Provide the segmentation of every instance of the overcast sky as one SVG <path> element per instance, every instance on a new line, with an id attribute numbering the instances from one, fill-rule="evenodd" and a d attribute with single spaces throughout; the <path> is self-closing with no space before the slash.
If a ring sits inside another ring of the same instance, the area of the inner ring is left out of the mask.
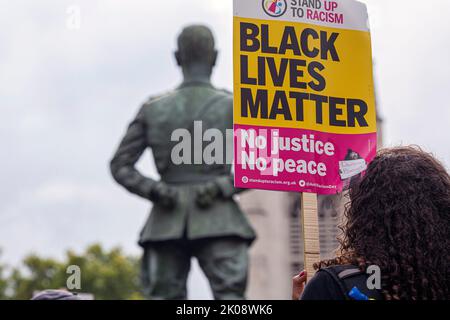
<path id="1" fill-rule="evenodd" d="M 127 125 L 143 101 L 153 94 L 172 89 L 181 79 L 172 56 L 176 37 L 182 27 L 191 23 L 205 23 L 214 30 L 220 55 L 214 78 L 216 86 L 232 89 L 232 0 L 182 0 L 160 1 L 136 0 L 18 0 L 12 1 L 0 0 L 0 143 L 2 154 L 0 197 L 0 246 L 3 250 L 2 261 L 15 265 L 26 254 L 31 252 L 58 257 L 69 247 L 80 251 L 88 244 L 101 241 L 107 248 L 118 244 L 131 254 L 141 253 L 135 242 L 149 210 L 149 203 L 128 194 L 113 182 L 108 172 L 108 162 Z M 386 145 L 417 144 L 432 152 L 450 167 L 449 129 L 450 123 L 450 22 L 450 0 L 367 0 L 371 22 L 378 98 L 380 113 L 384 120 L 384 136 Z M 191 298 L 210 297 L 204 280 L 196 272 L 191 279 Z M 67 26 L 71 6 L 81 9 L 81 28 L 73 30 Z M 157 177 L 150 156 L 146 155 L 140 165 L 145 174 Z"/>

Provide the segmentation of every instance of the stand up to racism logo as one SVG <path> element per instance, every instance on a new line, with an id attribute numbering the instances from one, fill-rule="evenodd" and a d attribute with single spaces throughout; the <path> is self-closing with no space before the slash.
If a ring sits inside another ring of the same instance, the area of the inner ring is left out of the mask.
<path id="1" fill-rule="evenodd" d="M 285 14 L 287 10 L 287 4 L 286 0 L 262 0 L 262 2 L 263 8 L 266 14 L 273 17 L 279 17 Z"/>

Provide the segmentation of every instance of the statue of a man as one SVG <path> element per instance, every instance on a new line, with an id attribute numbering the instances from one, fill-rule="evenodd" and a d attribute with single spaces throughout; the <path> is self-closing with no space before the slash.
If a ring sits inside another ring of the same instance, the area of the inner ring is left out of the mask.
<path id="1" fill-rule="evenodd" d="M 243 299 L 246 289 L 248 266 L 248 249 L 256 234 L 232 197 L 239 191 L 234 188 L 230 164 L 225 163 L 201 164 L 197 162 L 175 164 L 172 158 L 172 148 L 178 143 L 170 138 L 175 130 L 182 129 L 194 136 L 194 121 L 200 121 L 204 130 L 213 128 L 221 131 L 225 148 L 226 129 L 232 129 L 232 95 L 225 91 L 214 88 L 209 80 L 216 62 L 217 54 L 212 33 L 207 27 L 194 25 L 184 29 L 178 38 L 178 49 L 175 53 L 176 61 L 183 71 L 184 82 L 172 92 L 147 100 L 131 123 L 110 164 L 112 174 L 115 180 L 129 191 L 153 202 L 153 209 L 141 233 L 139 243 L 144 248 L 143 267 L 143 281 L 146 293 L 150 299 L 186 299 L 186 282 L 190 268 L 191 258 L 195 257 L 209 281 L 215 299 Z M 147 148 L 151 148 L 161 180 L 157 181 L 142 175 L 134 166 Z M 203 149 L 193 148 L 184 152 L 192 151 L 191 159 L 203 159 Z"/>

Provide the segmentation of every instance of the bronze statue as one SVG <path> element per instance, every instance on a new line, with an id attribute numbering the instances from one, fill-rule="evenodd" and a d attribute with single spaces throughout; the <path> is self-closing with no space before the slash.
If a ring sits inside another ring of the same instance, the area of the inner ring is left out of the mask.
<path id="1" fill-rule="evenodd" d="M 212 33 L 207 27 L 194 25 L 184 29 L 178 38 L 178 49 L 175 54 L 176 60 L 183 72 L 184 82 L 170 93 L 151 98 L 144 104 L 131 124 L 110 164 L 112 174 L 115 180 L 129 191 L 153 202 L 153 209 L 141 233 L 139 243 L 144 248 L 143 267 L 143 283 L 149 299 L 186 299 L 186 284 L 192 256 L 197 259 L 211 286 L 215 299 L 243 299 L 247 283 L 248 249 L 256 234 L 232 197 L 240 190 L 234 188 L 230 164 L 174 164 L 171 158 L 171 151 L 176 143 L 171 138 L 172 132 L 182 127 L 192 133 L 194 121 L 202 121 L 203 129 L 214 128 L 219 129 L 225 138 L 225 130 L 232 128 L 233 119 L 232 112 L 233 99 L 230 93 L 213 87 L 210 81 L 211 74 L 216 62 L 217 54 Z M 161 180 L 157 181 L 142 175 L 134 166 L 147 148 L 151 148 Z"/>

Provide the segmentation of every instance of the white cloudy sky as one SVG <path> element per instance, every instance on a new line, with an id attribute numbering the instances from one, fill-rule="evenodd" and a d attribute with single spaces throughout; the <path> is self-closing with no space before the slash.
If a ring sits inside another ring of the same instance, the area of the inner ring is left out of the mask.
<path id="1" fill-rule="evenodd" d="M 221 53 L 214 80 L 217 86 L 232 89 L 232 0 L 174 0 L 168 1 L 122 0 L 0 0 L 0 143 L 2 155 L 0 195 L 0 246 L 3 250 L 2 261 L 15 265 L 26 254 L 33 251 L 44 255 L 59 256 L 68 248 L 80 250 L 90 243 L 98 241 L 108 246 L 119 245 L 134 255 L 140 252 L 136 245 L 137 235 L 146 217 L 149 207 L 146 202 L 131 196 L 115 185 L 110 177 L 107 164 L 126 125 L 140 105 L 149 95 L 172 88 L 181 80 L 171 54 L 175 47 L 175 37 L 183 26 L 190 23 L 204 23 L 212 27 L 217 37 L 217 45 Z M 450 0 L 367 0 L 372 28 L 376 77 L 381 115 L 385 120 L 385 140 L 388 145 L 415 143 L 434 153 L 449 167 L 450 85 Z M 81 29 L 73 30 L 66 28 L 67 10 L 73 4 L 81 9 Z M 204 298 L 209 296 L 203 279 L 196 273 L 191 279 L 191 297 Z M 156 174 L 148 154 L 140 165 L 149 176 Z"/>

